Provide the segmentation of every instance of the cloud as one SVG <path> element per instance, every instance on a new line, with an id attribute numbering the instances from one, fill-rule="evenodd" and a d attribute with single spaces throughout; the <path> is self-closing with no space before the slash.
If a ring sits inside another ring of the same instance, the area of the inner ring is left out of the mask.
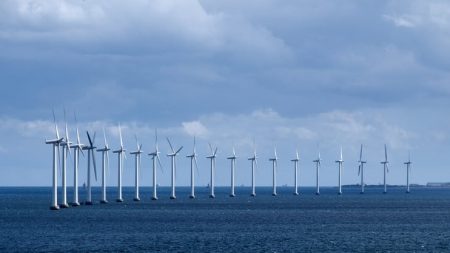
<path id="1" fill-rule="evenodd" d="M 188 135 L 193 136 L 203 137 L 204 138 L 208 136 L 208 130 L 201 122 L 197 121 L 193 121 L 189 122 L 184 122 L 182 123 L 183 129 Z"/>

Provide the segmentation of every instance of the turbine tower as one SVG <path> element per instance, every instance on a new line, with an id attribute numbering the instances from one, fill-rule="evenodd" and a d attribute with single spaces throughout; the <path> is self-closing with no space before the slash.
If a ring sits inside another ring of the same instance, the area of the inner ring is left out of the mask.
<path id="1" fill-rule="evenodd" d="M 211 155 L 206 157 L 208 159 L 210 159 L 211 170 L 210 185 L 210 198 L 215 198 L 214 191 L 214 179 L 215 161 L 218 148 L 216 147 L 213 151 L 213 149 L 210 143 L 209 142 L 209 146 L 211 153 Z"/>
<path id="2" fill-rule="evenodd" d="M 316 195 L 320 195 L 319 178 L 319 171 L 321 163 L 320 152 L 318 154 L 318 158 L 312 162 L 316 163 Z"/>
<path id="3" fill-rule="evenodd" d="M 363 194 L 364 192 L 364 164 L 367 162 L 362 160 L 363 146 L 361 143 L 360 153 L 360 157 L 358 163 L 359 161 L 358 171 L 358 175 L 362 176 L 361 177 L 361 192 L 359 193 Z"/>
<path id="4" fill-rule="evenodd" d="M 153 187 L 152 200 L 156 200 L 158 199 L 157 195 L 157 191 L 156 186 L 157 188 L 156 177 L 156 162 L 158 162 L 160 166 L 161 171 L 163 174 L 162 166 L 160 160 L 159 154 L 160 154 L 158 146 L 158 142 L 157 129 L 155 129 L 155 151 L 151 153 L 148 154 L 151 156 L 152 156 L 153 172 Z"/>
<path id="5" fill-rule="evenodd" d="M 52 210 L 56 210 L 60 209 L 57 203 L 57 172 L 59 153 L 59 147 L 61 143 L 64 140 L 59 135 L 58 127 L 56 121 L 55 115 L 53 110 L 53 117 L 55 128 L 56 135 L 56 139 L 46 140 L 45 143 L 48 144 L 52 144 L 53 148 L 53 165 L 52 170 L 53 174 L 52 183 L 52 199 L 50 209 Z"/>
<path id="6" fill-rule="evenodd" d="M 78 125 L 76 122 L 77 125 L 76 130 L 77 139 L 77 143 L 73 145 L 69 146 L 74 149 L 74 175 L 73 179 L 74 179 L 74 186 L 73 202 L 70 204 L 73 206 L 78 206 L 80 205 L 78 195 L 78 173 L 79 157 L 80 151 L 84 156 L 84 154 L 82 150 L 84 146 L 85 145 L 81 144 L 80 139 Z M 75 121 L 77 122 L 76 118 L 76 114 L 75 117 Z"/>
<path id="7" fill-rule="evenodd" d="M 182 145 L 178 150 L 175 151 L 168 137 L 167 140 L 171 150 L 173 152 L 166 155 L 171 158 L 171 166 L 172 170 L 171 181 L 171 194 L 170 199 L 176 199 L 175 190 L 176 169 L 176 155 L 180 152 L 183 147 Z"/>
<path id="8" fill-rule="evenodd" d="M 103 129 L 104 141 L 104 147 L 101 149 L 97 149 L 97 152 L 102 152 L 102 195 L 100 203 L 104 204 L 107 203 L 108 203 L 106 196 L 106 169 L 107 167 L 109 172 L 109 153 L 110 149 L 107 142 L 106 137 L 105 129 Z"/>
<path id="9" fill-rule="evenodd" d="M 97 149 L 94 145 L 96 133 L 95 135 L 95 132 L 92 140 L 88 131 L 87 133 L 86 131 L 89 143 L 89 146 L 82 147 L 85 151 L 86 149 L 88 153 L 88 157 L 87 178 L 87 196 L 85 204 L 87 205 L 91 205 L 93 204 L 92 200 L 91 189 L 91 175 L 90 177 L 91 171 L 91 159 L 92 157 L 92 162 L 94 169 L 95 180 L 97 181 L 97 174 L 96 169 L 95 154 L 94 149 Z"/>
<path id="10" fill-rule="evenodd" d="M 277 189 L 276 180 L 276 176 L 277 162 L 278 158 L 277 155 L 276 148 L 274 148 L 274 157 L 268 160 L 272 162 L 273 172 L 273 189 L 272 196 L 276 196 L 277 194 L 276 187 Z"/>
<path id="11" fill-rule="evenodd" d="M 122 193 L 122 181 L 123 163 L 123 159 L 126 159 L 126 151 L 124 148 L 122 136 L 122 133 L 120 123 L 118 127 L 119 128 L 120 148 L 117 150 L 113 151 L 113 153 L 117 153 L 118 155 L 118 196 L 116 200 L 116 202 L 123 202 Z"/>
<path id="12" fill-rule="evenodd" d="M 299 160 L 299 155 L 297 149 L 296 152 L 296 158 L 295 158 L 290 161 L 294 162 L 294 193 L 292 194 L 296 195 L 299 195 L 298 190 L 298 163 L 300 159 Z"/>
<path id="13" fill-rule="evenodd" d="M 233 146 L 233 151 L 232 156 L 228 157 L 227 160 L 228 158 L 231 162 L 231 188 L 230 197 L 235 197 L 235 190 L 234 192 L 235 184 L 234 180 L 235 176 L 235 165 L 236 155 L 234 147 Z"/>
<path id="14" fill-rule="evenodd" d="M 409 174 L 410 176 L 411 165 L 412 163 L 410 157 L 410 152 L 408 155 L 408 161 L 404 163 L 406 166 L 407 175 L 406 180 L 406 186 L 407 188 L 406 193 L 410 193 Z"/>
<path id="15" fill-rule="evenodd" d="M 387 152 L 387 147 L 385 143 L 384 147 L 385 155 L 385 160 L 380 163 L 383 164 L 384 174 L 384 189 L 383 193 L 386 194 L 387 192 L 386 175 L 389 171 L 388 165 L 389 161 L 388 163 Z"/>
<path id="16" fill-rule="evenodd" d="M 252 191 L 251 196 L 254 197 L 256 196 L 255 187 L 255 170 L 257 166 L 257 161 L 256 148 L 254 148 L 254 152 L 252 157 L 251 157 L 247 159 L 251 161 L 252 179 Z"/>
<path id="17" fill-rule="evenodd" d="M 198 170 L 196 148 L 196 139 L 194 135 L 194 141 L 193 150 L 191 155 L 185 156 L 188 158 L 190 158 L 191 168 L 190 166 L 191 172 L 191 192 L 189 198 L 194 199 L 195 197 L 195 187 L 194 170 L 194 166 L 196 167 L 197 171 L 197 175 L 199 175 Z"/>
<path id="18" fill-rule="evenodd" d="M 141 149 L 142 149 L 142 144 L 139 144 L 138 140 L 136 135 L 135 135 L 137 150 L 133 152 L 130 152 L 131 155 L 135 155 L 135 194 L 134 201 L 140 201 L 139 192 L 139 172 L 141 164 L 141 154 L 143 153 Z"/>
<path id="19" fill-rule="evenodd" d="M 62 203 L 58 206 L 61 208 L 68 208 L 69 206 L 67 202 L 67 183 L 66 185 L 67 164 L 68 152 L 70 156 L 70 147 L 71 143 L 69 139 L 68 128 L 68 126 L 66 118 L 66 113 L 64 109 L 65 130 L 65 139 L 62 143 L 61 141 L 62 153 Z"/>
<path id="20" fill-rule="evenodd" d="M 343 162 L 342 146 L 340 149 L 340 159 L 335 161 L 337 163 L 338 163 L 339 168 L 338 181 L 338 195 L 341 195 L 342 193 L 341 180 L 343 164 L 344 160 Z"/>

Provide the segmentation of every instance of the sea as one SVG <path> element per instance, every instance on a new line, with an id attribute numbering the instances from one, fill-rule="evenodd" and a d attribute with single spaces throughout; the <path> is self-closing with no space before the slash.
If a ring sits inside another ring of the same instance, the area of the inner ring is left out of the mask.
<path id="1" fill-rule="evenodd" d="M 250 197 L 250 187 L 238 187 L 234 198 L 229 197 L 229 187 L 216 187 L 216 199 L 209 198 L 209 189 L 200 186 L 196 190 L 196 199 L 188 199 L 190 188 L 177 186 L 177 200 L 169 199 L 170 187 L 158 187 L 158 201 L 151 201 L 151 187 L 141 187 L 140 202 L 133 201 L 134 187 L 124 187 L 124 203 L 115 203 L 116 188 L 108 188 L 109 204 L 99 204 L 100 188 L 93 188 L 94 206 L 83 205 L 55 211 L 49 210 L 51 195 L 51 187 L 2 187 L 0 191 L 0 252 L 7 252 L 450 252 L 450 188 L 412 188 L 410 194 L 406 194 L 404 187 L 391 187 L 385 195 L 380 187 L 368 187 L 363 195 L 358 188 L 343 188 L 343 195 L 337 195 L 336 187 L 321 187 L 321 195 L 315 196 L 315 188 L 299 187 L 300 195 L 294 196 L 292 187 L 279 187 L 277 196 L 272 196 L 272 187 L 256 187 L 256 197 Z M 68 201 L 72 200 L 72 188 L 68 187 Z M 84 199 L 85 191 L 80 187 L 80 200 Z"/>

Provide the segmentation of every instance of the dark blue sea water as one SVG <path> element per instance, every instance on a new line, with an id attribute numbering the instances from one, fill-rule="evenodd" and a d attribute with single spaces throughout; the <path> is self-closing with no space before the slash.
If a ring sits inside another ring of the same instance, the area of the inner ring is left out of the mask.
<path id="1" fill-rule="evenodd" d="M 249 197 L 250 188 L 237 188 L 237 198 L 228 198 L 228 188 L 216 188 L 216 199 L 208 199 L 208 188 L 197 188 L 197 199 L 187 199 L 189 188 L 177 188 L 177 200 L 169 200 L 169 188 L 159 188 L 159 201 L 150 201 L 151 188 L 141 188 L 141 202 L 133 202 L 133 188 L 124 188 L 125 203 L 115 203 L 115 189 L 108 189 L 110 203 L 105 205 L 83 206 L 50 212 L 50 188 L 0 188 L 0 252 L 61 252 L 65 251 L 142 252 L 168 251 L 175 252 L 450 252 L 450 189 L 438 189 L 422 188 L 412 189 L 412 194 L 405 194 L 403 188 L 393 188 L 384 196 L 381 188 L 368 188 L 365 195 L 359 194 L 359 189 L 345 189 L 344 195 L 338 196 L 335 188 L 321 188 L 321 195 L 315 197 L 313 188 L 301 188 L 301 196 L 292 196 L 292 189 L 280 187 L 278 196 L 272 197 L 270 188 L 257 188 L 257 197 Z M 97 201 L 100 197 L 100 189 L 95 187 L 93 196 Z M 80 198 L 84 198 L 84 192 L 80 189 Z M 71 187 L 69 190 L 69 200 L 71 200 Z"/>

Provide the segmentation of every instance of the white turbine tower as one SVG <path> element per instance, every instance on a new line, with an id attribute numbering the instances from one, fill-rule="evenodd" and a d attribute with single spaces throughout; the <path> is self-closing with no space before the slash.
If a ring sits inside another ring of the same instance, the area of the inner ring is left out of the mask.
<path id="1" fill-rule="evenodd" d="M 235 165 L 236 155 L 234 147 L 233 146 L 233 151 L 232 156 L 228 157 L 227 160 L 228 158 L 231 162 L 231 188 L 230 197 L 235 197 L 235 190 L 234 192 L 235 184 L 234 180 L 235 176 Z"/>
<path id="2" fill-rule="evenodd" d="M 210 159 L 211 171 L 210 176 L 210 198 L 215 198 L 214 190 L 215 184 L 214 179 L 215 161 L 218 148 L 216 147 L 213 151 L 213 149 L 210 143 L 209 142 L 209 146 L 211 153 L 211 155 L 206 157 L 208 159 Z"/>
<path id="3" fill-rule="evenodd" d="M 196 139 L 194 135 L 194 141 L 193 150 L 191 155 L 185 156 L 188 158 L 190 158 L 190 162 L 191 166 L 190 165 L 191 179 L 191 192 L 189 198 L 194 199 L 195 197 L 195 188 L 194 169 L 194 165 L 197 171 L 197 175 L 199 175 L 198 169 L 196 149 Z"/>
<path id="4" fill-rule="evenodd" d="M 82 149 L 87 150 L 88 154 L 87 178 L 87 196 L 85 204 L 87 205 L 91 205 L 93 204 L 92 200 L 91 189 L 91 175 L 90 177 L 91 171 L 91 159 L 92 157 L 92 162 L 94 169 L 95 180 L 97 181 L 96 163 L 95 158 L 95 154 L 94 149 L 97 149 L 94 145 L 96 134 L 94 133 L 92 140 L 89 134 L 89 132 L 85 132 L 87 133 L 88 140 L 89 142 L 89 146 L 82 147 L 84 148 Z"/>
<path id="5" fill-rule="evenodd" d="M 156 162 L 158 162 L 160 166 L 161 171 L 163 174 L 162 166 L 159 155 L 160 154 L 158 146 L 158 140 L 157 129 L 155 129 L 155 151 L 151 153 L 148 154 L 151 156 L 152 156 L 153 172 L 153 187 L 152 200 L 156 200 L 158 199 L 157 194 L 157 181 L 156 174 Z"/>
<path id="6" fill-rule="evenodd" d="M 257 166 L 257 161 L 256 148 L 255 146 L 253 156 L 247 159 L 251 161 L 252 180 L 252 189 L 251 196 L 254 197 L 256 196 L 255 185 L 255 170 Z"/>
<path id="7" fill-rule="evenodd" d="M 383 164 L 384 174 L 384 189 L 383 193 L 386 194 L 387 192 L 386 174 L 387 173 L 389 172 L 388 164 L 389 162 L 388 163 L 387 151 L 387 147 L 388 146 L 384 145 L 385 156 L 385 160 L 380 163 Z"/>
<path id="8" fill-rule="evenodd" d="M 406 173 L 407 171 L 406 176 L 407 176 L 406 179 L 406 186 L 407 188 L 406 193 L 410 193 L 409 174 L 410 176 L 411 165 L 412 163 L 410 157 L 410 152 L 408 155 L 408 161 L 404 163 L 406 166 Z"/>
<path id="9" fill-rule="evenodd" d="M 175 151 L 168 137 L 167 140 L 171 150 L 173 152 L 166 155 L 171 158 L 171 166 L 172 170 L 171 181 L 171 194 L 170 199 L 176 199 L 175 190 L 176 169 L 176 155 L 180 152 L 183 147 L 182 145 L 178 150 Z"/>
<path id="10" fill-rule="evenodd" d="M 107 203 L 108 203 L 106 196 L 106 170 L 107 168 L 109 172 L 109 153 L 110 149 L 107 142 L 106 137 L 105 129 L 103 129 L 104 141 L 104 147 L 101 149 L 97 149 L 97 152 L 102 152 L 102 195 L 100 203 L 104 204 Z"/>
<path id="11" fill-rule="evenodd" d="M 62 203 L 58 206 L 61 208 L 68 208 L 69 206 L 67 202 L 67 183 L 66 185 L 67 164 L 68 152 L 70 156 L 70 147 L 71 143 L 69 139 L 68 128 L 68 126 L 66 118 L 66 113 L 64 109 L 65 130 L 65 139 L 62 143 L 61 141 L 62 153 Z"/>
<path id="12" fill-rule="evenodd" d="M 320 195 L 319 177 L 319 171 L 321 163 L 320 152 L 318 154 L 318 158 L 312 162 L 316 163 L 316 195 Z"/>
<path id="13" fill-rule="evenodd" d="M 277 194 L 276 174 L 277 166 L 277 161 L 278 159 L 276 149 L 275 147 L 274 152 L 274 157 L 268 160 L 272 162 L 273 176 L 273 189 L 272 196 L 276 196 Z"/>
<path id="14" fill-rule="evenodd" d="M 135 194 L 134 201 L 140 201 L 139 190 L 139 173 L 141 165 L 141 154 L 143 153 L 142 148 L 142 144 L 139 144 L 137 137 L 135 135 L 137 150 L 133 152 L 130 152 L 131 155 L 135 155 Z"/>
<path id="15" fill-rule="evenodd" d="M 122 181 L 123 163 L 123 159 L 126 159 L 126 149 L 124 149 L 123 141 L 122 137 L 122 133 L 120 123 L 118 127 L 119 128 L 120 148 L 117 150 L 113 151 L 113 153 L 117 153 L 118 155 L 118 196 L 116 200 L 116 202 L 123 202 L 122 193 Z"/>
<path id="16" fill-rule="evenodd" d="M 360 157 L 358 163 L 359 161 L 358 171 L 358 175 L 362 176 L 361 177 L 361 192 L 359 193 L 363 194 L 364 192 L 364 185 L 365 187 L 364 180 L 364 164 L 367 162 L 362 160 L 363 145 L 361 143 L 360 153 Z"/>
<path id="17" fill-rule="evenodd" d="M 76 122 L 77 125 L 76 130 L 77 139 L 77 143 L 73 145 L 69 146 L 74 149 L 74 175 L 73 180 L 74 178 L 74 184 L 73 189 L 74 187 L 73 202 L 70 204 L 73 206 L 78 206 L 80 205 L 78 195 L 78 173 L 79 157 L 80 151 L 84 156 L 84 154 L 82 150 L 84 146 L 85 145 L 81 144 L 80 139 L 78 125 Z M 75 120 L 77 123 L 76 117 L 75 115 Z"/>
<path id="18" fill-rule="evenodd" d="M 52 181 L 52 199 L 50 209 L 53 210 L 58 210 L 59 208 L 58 204 L 57 203 L 57 170 L 59 158 L 59 147 L 61 143 L 64 140 L 59 135 L 58 127 L 56 121 L 55 115 L 53 110 L 53 117 L 55 128 L 56 135 L 56 139 L 46 140 L 45 143 L 48 144 L 52 144 L 53 148 L 53 163 L 52 172 L 53 176 Z"/>
<path id="19" fill-rule="evenodd" d="M 297 149 L 296 152 L 296 157 L 290 161 L 294 162 L 294 193 L 292 194 L 296 195 L 299 195 L 298 190 L 298 163 L 300 159 L 299 160 L 299 155 Z"/>
<path id="20" fill-rule="evenodd" d="M 337 163 L 338 163 L 339 168 L 338 177 L 338 195 L 341 195 L 342 193 L 342 188 L 341 181 L 342 173 L 343 163 L 344 161 L 343 162 L 342 146 L 340 149 L 340 159 L 335 161 Z"/>

